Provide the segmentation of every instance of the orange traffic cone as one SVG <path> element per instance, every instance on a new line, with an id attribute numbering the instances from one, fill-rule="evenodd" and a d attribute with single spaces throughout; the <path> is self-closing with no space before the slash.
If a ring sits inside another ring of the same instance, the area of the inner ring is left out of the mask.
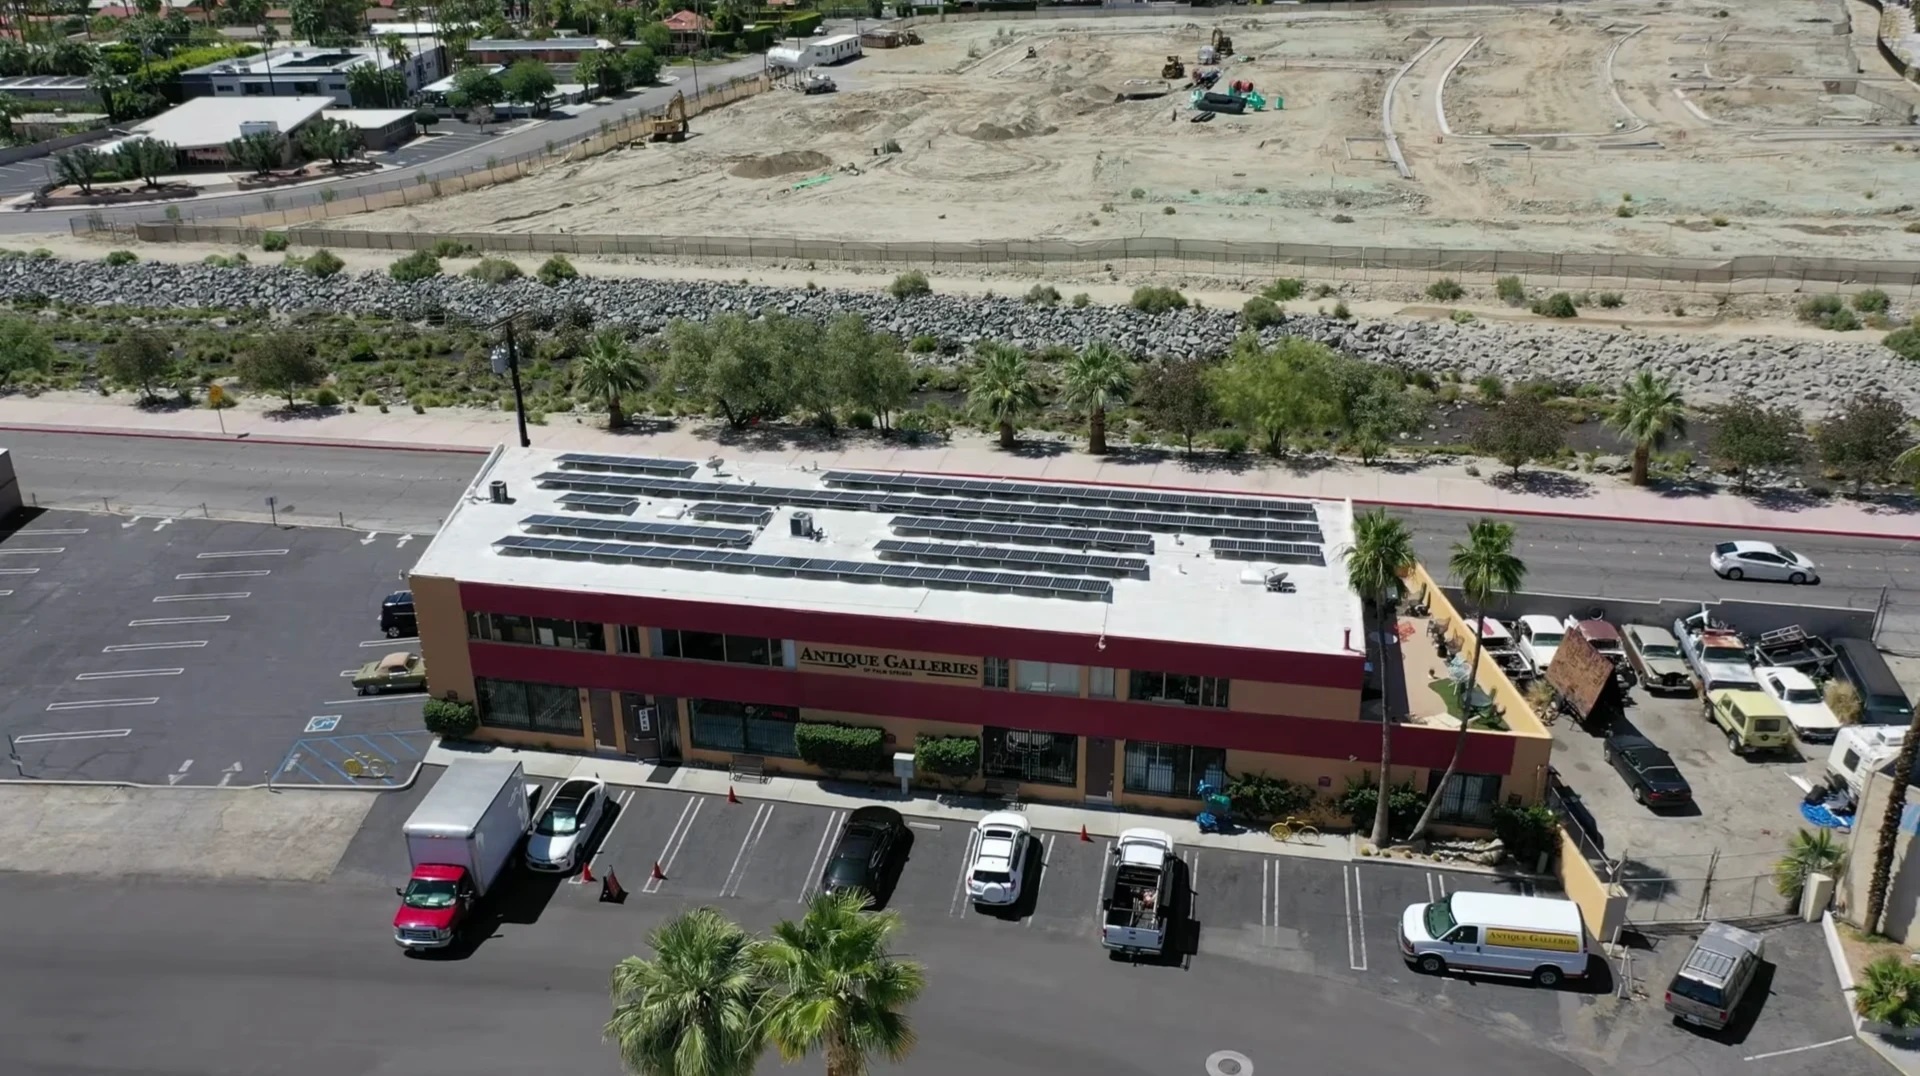
<path id="1" fill-rule="evenodd" d="M 666 881 L 667 877 L 660 863 L 656 860 L 653 865 L 651 875 L 651 879 L 657 881 Z"/>
<path id="2" fill-rule="evenodd" d="M 590 868 L 590 864 L 583 863 L 580 874 L 579 882 L 583 884 L 591 884 L 595 879 Z"/>
<path id="3" fill-rule="evenodd" d="M 627 893 L 618 881 L 615 872 L 610 870 L 602 881 L 602 891 L 599 898 L 601 902 L 622 903 L 626 899 Z"/>
<path id="4" fill-rule="evenodd" d="M 1080 841 L 1091 843 L 1092 839 L 1084 823 L 1081 828 L 1079 837 Z"/>
<path id="5" fill-rule="evenodd" d="M 730 804 L 739 804 L 740 802 L 735 792 L 734 787 L 730 784 L 727 799 Z"/>

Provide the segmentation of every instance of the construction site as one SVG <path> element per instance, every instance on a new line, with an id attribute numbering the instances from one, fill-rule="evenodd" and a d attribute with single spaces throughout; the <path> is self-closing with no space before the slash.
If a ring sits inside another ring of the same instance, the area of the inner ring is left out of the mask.
<path id="1" fill-rule="evenodd" d="M 387 231 L 620 233 L 811 238 L 903 243 L 1139 237 L 1658 255 L 1715 259 L 1741 254 L 1907 258 L 1920 212 L 1905 201 L 1920 160 L 1919 93 L 1875 49 L 1879 12 L 1856 0 L 1760 0 L 1734 9 L 1707 3 L 1611 3 L 1274 13 L 920 22 L 922 44 L 873 50 L 831 69 L 836 92 L 804 92 L 804 79 L 694 119 L 684 142 L 642 141 L 499 187 L 331 222 L 331 226 Z"/>

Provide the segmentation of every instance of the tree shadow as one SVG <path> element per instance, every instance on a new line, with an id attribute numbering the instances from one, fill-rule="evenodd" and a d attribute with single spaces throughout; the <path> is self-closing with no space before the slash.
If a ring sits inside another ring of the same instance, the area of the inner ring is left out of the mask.
<path id="1" fill-rule="evenodd" d="M 336 416 L 343 413 L 343 409 L 337 405 L 320 406 L 303 402 L 297 404 L 278 407 L 263 413 L 268 420 L 279 422 L 316 420 Z"/>
<path id="2" fill-rule="evenodd" d="M 1879 515 L 1909 515 L 1920 513 L 1920 498 L 1907 495 L 1886 495 L 1867 498 L 1861 505 L 1862 509 L 1870 514 Z"/>
<path id="3" fill-rule="evenodd" d="M 200 405 L 189 399 L 182 399 L 178 396 L 164 396 L 156 394 L 143 397 L 135 402 L 136 409 L 144 413 L 157 414 L 167 414 L 194 409 Z"/>
<path id="4" fill-rule="evenodd" d="M 1804 489 L 1795 489 L 1780 487 L 1734 490 L 1736 495 L 1757 507 L 1767 510 L 1789 512 L 1800 511 L 1823 506 L 1828 499 Z"/>
<path id="5" fill-rule="evenodd" d="M 1312 454 L 1291 454 L 1278 459 L 1276 464 L 1291 475 L 1298 477 L 1314 474 L 1339 466 L 1342 461 L 1330 455 L 1316 453 Z"/>
<path id="6" fill-rule="evenodd" d="M 605 431 L 616 436 L 627 437 L 642 437 L 673 432 L 681 428 L 677 419 L 651 416 L 635 417 L 630 416 L 624 426 Z"/>
<path id="7" fill-rule="evenodd" d="M 1032 459 L 1051 459 L 1070 453 L 1074 447 L 1066 441 L 1021 439 L 1016 441 L 1012 449 L 1001 449 L 1008 454 L 1017 458 Z"/>
<path id="8" fill-rule="evenodd" d="M 1454 458 L 1433 454 L 1423 454 L 1419 456 L 1383 458 L 1370 465 L 1362 463 L 1362 466 L 1371 466 L 1384 473 L 1393 474 L 1417 474 L 1430 468 L 1454 462 Z"/>
<path id="9" fill-rule="evenodd" d="M 1719 485 L 1711 480 L 1701 479 L 1668 479 L 1651 479 L 1646 488 L 1664 498 L 1672 499 L 1691 498 L 1702 498 L 1715 495 L 1721 492 Z"/>
<path id="10" fill-rule="evenodd" d="M 1490 485 L 1505 492 L 1568 499 L 1591 497 L 1595 491 L 1593 484 L 1585 479 L 1561 471 L 1523 471 L 1516 475 L 1509 471 L 1489 477 L 1486 481 Z"/>
<path id="11" fill-rule="evenodd" d="M 1246 453 L 1197 452 L 1179 457 L 1181 469 L 1196 473 L 1218 473 L 1241 475 L 1253 470 L 1258 466 L 1256 458 Z"/>

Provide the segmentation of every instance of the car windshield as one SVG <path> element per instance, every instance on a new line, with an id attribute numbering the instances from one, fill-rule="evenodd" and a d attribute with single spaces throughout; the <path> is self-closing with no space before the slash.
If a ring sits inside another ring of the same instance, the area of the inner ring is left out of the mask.
<path id="1" fill-rule="evenodd" d="M 1745 650 L 1737 645 L 1711 644 L 1705 647 L 1703 653 L 1705 660 L 1711 662 L 1742 663 L 1746 660 Z"/>
<path id="2" fill-rule="evenodd" d="M 412 879 L 404 891 L 403 902 L 406 907 L 420 909 L 437 909 L 451 906 L 457 897 L 457 886 L 453 881 Z"/>
<path id="3" fill-rule="evenodd" d="M 1790 688 L 1785 690 L 1783 694 L 1783 700 L 1790 703 L 1803 704 L 1810 704 L 1822 702 L 1822 695 L 1817 689 L 1809 687 L 1804 688 Z"/>
<path id="4" fill-rule="evenodd" d="M 1533 643 L 1537 646 L 1558 646 L 1563 638 L 1563 634 L 1549 631 L 1538 631 L 1533 633 Z"/>
<path id="5" fill-rule="evenodd" d="M 1424 924 L 1430 937 L 1439 938 L 1446 936 L 1457 924 L 1450 907 L 1450 901 L 1441 901 L 1428 904 L 1424 914 Z"/>
<path id="6" fill-rule="evenodd" d="M 550 807 L 541 817 L 536 828 L 536 834 L 543 836 L 567 836 L 578 832 L 579 820 L 576 813 L 578 801 L 565 803 L 557 803 Z"/>
<path id="7" fill-rule="evenodd" d="M 1774 550 L 1779 556 L 1790 562 L 1799 562 L 1803 560 L 1800 555 L 1789 549 L 1775 546 Z"/>
<path id="8" fill-rule="evenodd" d="M 1722 1007 L 1724 999 L 1722 992 L 1717 988 L 1684 976 L 1676 976 L 1669 988 L 1671 993 L 1717 1010 Z"/>
<path id="9" fill-rule="evenodd" d="M 1644 657 L 1651 658 L 1678 658 L 1680 655 L 1677 647 L 1673 645 L 1664 643 L 1643 643 L 1639 646 Z"/>

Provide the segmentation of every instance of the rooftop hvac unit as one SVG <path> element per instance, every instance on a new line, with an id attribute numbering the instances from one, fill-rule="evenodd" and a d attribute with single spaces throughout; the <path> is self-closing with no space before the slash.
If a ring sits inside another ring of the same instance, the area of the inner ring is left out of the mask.
<path id="1" fill-rule="evenodd" d="M 813 517 L 810 512 L 796 511 L 790 519 L 791 536 L 797 537 L 812 538 L 815 532 Z"/>
<path id="2" fill-rule="evenodd" d="M 278 134 L 281 130 L 276 120 L 257 120 L 255 121 L 244 121 L 239 124 L 239 130 L 242 137 L 257 134 Z"/>
<path id="3" fill-rule="evenodd" d="M 511 503 L 507 483 L 503 480 L 492 480 L 489 486 L 489 497 L 492 503 L 501 504 Z"/>

